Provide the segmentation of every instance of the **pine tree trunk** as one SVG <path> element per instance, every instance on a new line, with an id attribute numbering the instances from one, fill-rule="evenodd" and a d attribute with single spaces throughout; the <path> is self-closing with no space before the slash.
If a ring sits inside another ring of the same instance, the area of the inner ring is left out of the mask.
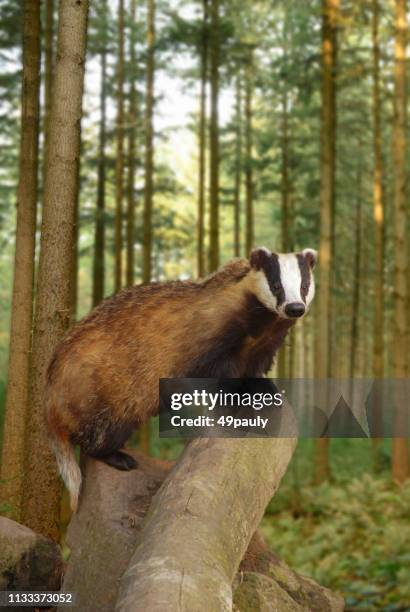
<path id="1" fill-rule="evenodd" d="M 115 173 L 116 189 L 115 196 L 116 202 L 115 221 L 115 291 L 119 291 L 123 284 L 123 268 L 122 264 L 123 234 L 123 209 L 124 187 L 124 0 L 118 0 L 118 51 L 117 74 L 117 109 L 116 132 L 116 160 Z"/>
<path id="2" fill-rule="evenodd" d="M 282 96 L 281 154 L 282 152 L 281 167 L 281 240 L 282 238 L 281 248 L 284 253 L 290 251 L 290 233 L 289 229 L 290 225 L 290 214 L 289 210 L 290 206 L 290 190 L 289 167 L 289 128 L 288 105 L 288 95 L 285 90 Z M 278 357 L 278 376 L 283 379 L 287 378 L 289 373 L 288 369 L 289 361 L 289 336 L 288 341 L 283 345 Z"/>
<path id="3" fill-rule="evenodd" d="M 155 0 L 149 0 L 148 5 L 147 44 L 147 59 L 146 92 L 145 127 L 145 181 L 144 204 L 144 224 L 143 247 L 143 282 L 147 283 L 151 281 L 152 260 L 152 223 L 153 201 L 153 183 L 154 163 L 153 120 L 155 59 L 154 51 L 155 39 L 155 15 L 156 5 Z"/>
<path id="4" fill-rule="evenodd" d="M 241 249 L 240 236 L 241 190 L 242 160 L 242 79 L 241 70 L 239 66 L 236 78 L 236 139 L 235 162 L 235 174 L 234 197 L 234 256 L 239 258 Z"/>
<path id="5" fill-rule="evenodd" d="M 211 0 L 211 12 L 210 63 L 211 114 L 210 119 L 210 238 L 209 267 L 210 271 L 216 270 L 219 265 L 219 114 L 218 110 L 219 92 L 219 66 L 220 56 L 219 7 L 219 0 Z"/>
<path id="6" fill-rule="evenodd" d="M 331 257 L 332 253 L 333 216 L 335 193 L 335 145 L 336 137 L 335 82 L 337 37 L 336 33 L 339 9 L 339 0 L 322 0 L 322 106 L 321 117 L 321 158 L 320 233 L 318 277 L 318 292 L 316 308 L 317 314 L 315 336 L 315 376 L 319 379 L 326 379 L 329 374 L 329 352 L 330 328 L 329 324 L 330 310 L 330 284 L 332 265 Z M 314 479 L 317 484 L 329 478 L 328 439 L 321 439 L 316 442 L 315 449 L 314 468 L 315 472 Z"/>
<path id="7" fill-rule="evenodd" d="M 80 197 L 81 187 L 80 164 L 78 162 L 77 167 L 76 185 L 75 188 L 76 198 L 74 211 L 73 230 L 73 241 L 71 253 L 72 260 L 71 260 L 70 301 L 70 325 L 75 323 L 77 318 L 78 296 L 79 289 L 78 285 L 79 263 L 79 234 L 80 212 Z M 81 150 L 80 148 L 79 161 L 81 158 Z"/>
<path id="8" fill-rule="evenodd" d="M 46 371 L 55 347 L 66 331 L 70 312 L 73 231 L 80 146 L 80 127 L 84 78 L 88 5 L 87 0 L 61 0 L 59 7 L 59 25 L 53 99 L 50 123 L 50 138 L 48 155 L 40 254 L 34 327 L 30 392 L 30 414 L 26 439 L 26 472 L 23 519 L 26 524 L 37 532 L 57 539 L 59 534 L 59 506 L 61 489 L 53 453 L 50 448 L 44 424 L 44 409 L 43 396 Z"/>
<path id="9" fill-rule="evenodd" d="M 131 29 L 129 42 L 130 46 L 129 53 L 131 74 L 130 79 L 129 104 L 128 154 L 128 172 L 127 195 L 127 253 L 126 283 L 129 287 L 134 284 L 134 246 L 135 224 L 135 184 L 136 162 L 136 133 L 137 111 L 137 93 L 135 84 L 136 80 L 136 44 L 135 37 L 136 5 L 136 0 L 131 0 L 130 16 L 131 18 Z"/>
<path id="10" fill-rule="evenodd" d="M 100 112 L 99 131 L 98 167 L 97 188 L 97 199 L 94 244 L 93 277 L 92 303 L 94 307 L 104 298 L 105 272 L 105 263 L 104 259 L 105 255 L 105 191 L 106 169 L 106 109 L 107 87 L 107 39 L 106 34 L 108 6 L 107 5 L 107 0 L 102 0 L 101 5 L 102 26 L 104 34 L 101 44 L 100 60 L 101 66 Z"/>
<path id="11" fill-rule="evenodd" d="M 393 141 L 394 176 L 394 333 L 393 352 L 394 376 L 399 379 L 404 378 L 408 375 L 407 353 L 407 285 L 408 263 L 406 193 L 406 107 L 407 102 L 406 89 L 406 48 L 408 32 L 407 15 L 407 0 L 395 0 L 395 54 L 394 77 L 395 89 L 394 98 Z M 405 481 L 409 476 L 408 443 L 406 438 L 393 438 L 392 466 L 393 480 L 400 482 Z M 399 431 L 403 430 L 399 422 L 395 425 Z"/>
<path id="12" fill-rule="evenodd" d="M 147 40 L 147 64 L 146 87 L 145 130 L 145 181 L 143 231 L 143 282 L 148 284 L 151 280 L 152 270 L 152 221 L 153 205 L 154 185 L 153 181 L 154 175 L 154 132 L 153 121 L 154 99 L 155 55 L 154 44 L 155 46 L 155 16 L 156 4 L 155 0 L 149 0 L 148 5 Z M 150 452 L 150 424 L 148 423 L 140 427 L 139 436 L 139 443 L 141 450 L 147 454 Z"/>
<path id="13" fill-rule="evenodd" d="M 24 5 L 23 30 L 23 68 L 21 105 L 22 109 L 18 192 L 17 193 L 17 218 L 13 292 L 12 299 L 8 378 L 2 453 L 1 486 L 1 501 L 9 506 L 11 510 L 9 516 L 15 520 L 21 520 L 21 511 L 24 471 L 24 441 L 27 413 L 33 301 L 33 287 L 38 171 L 39 99 L 40 77 L 40 5 L 37 0 L 25 0 Z"/>
<path id="14" fill-rule="evenodd" d="M 379 15 L 380 11 L 379 0 L 373 0 L 372 29 L 373 59 L 373 121 L 374 155 L 373 202 L 373 212 L 375 227 L 375 252 L 374 321 L 373 378 L 384 378 L 384 353 L 383 349 L 384 345 L 384 249 L 385 235 L 384 224 L 385 210 L 383 186 L 383 170 L 382 147 L 380 85 L 380 58 L 379 35 Z M 372 441 L 373 446 L 374 464 L 376 470 L 379 465 L 379 456 L 380 440 L 375 437 Z M 380 431 L 380 424 L 375 427 Z"/>
<path id="15" fill-rule="evenodd" d="M 362 172 L 361 163 L 359 160 L 359 165 L 357 173 L 357 197 L 354 226 L 355 228 L 355 251 L 353 277 L 353 292 L 351 322 L 351 341 L 350 362 L 349 375 L 350 379 L 354 378 L 357 372 L 358 354 L 360 341 L 359 326 L 359 319 L 361 311 L 360 296 L 360 289 L 363 279 L 361 276 L 361 247 L 362 225 Z M 363 155 L 362 148 L 360 145 L 357 150 Z"/>
<path id="16" fill-rule="evenodd" d="M 49 132 L 50 116 L 52 96 L 52 90 L 54 63 L 53 50 L 54 10 L 54 0 L 46 0 L 45 7 L 44 45 L 44 105 L 43 128 L 43 189 L 45 182 L 45 176 L 46 166 L 45 161 L 47 158 L 47 152 L 49 140 Z"/>
<path id="17" fill-rule="evenodd" d="M 205 185 L 206 169 L 206 116 L 207 94 L 208 68 L 208 0 L 203 0 L 203 27 L 200 58 L 200 70 L 201 74 L 199 124 L 199 154 L 198 183 L 198 211 L 197 234 L 198 238 L 197 253 L 197 265 L 198 275 L 201 279 L 206 274 L 205 263 L 205 229 L 204 225 L 205 211 L 205 197 L 206 189 Z"/>
<path id="18" fill-rule="evenodd" d="M 250 46 L 248 53 L 248 57 L 245 72 L 245 153 L 246 157 L 245 174 L 246 210 L 246 237 L 245 241 L 246 255 L 248 257 L 254 245 L 254 214 L 253 191 L 253 167 L 252 148 L 253 144 L 252 121 L 253 83 L 253 50 Z"/>

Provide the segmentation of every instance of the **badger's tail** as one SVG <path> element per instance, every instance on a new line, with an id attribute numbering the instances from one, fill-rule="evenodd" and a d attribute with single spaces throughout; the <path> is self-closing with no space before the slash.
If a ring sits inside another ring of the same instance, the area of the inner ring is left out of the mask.
<path id="1" fill-rule="evenodd" d="M 80 468 L 76 460 L 74 449 L 67 436 L 52 435 L 52 447 L 54 451 L 58 465 L 59 471 L 69 493 L 71 510 L 75 513 L 77 510 L 82 478 Z"/>

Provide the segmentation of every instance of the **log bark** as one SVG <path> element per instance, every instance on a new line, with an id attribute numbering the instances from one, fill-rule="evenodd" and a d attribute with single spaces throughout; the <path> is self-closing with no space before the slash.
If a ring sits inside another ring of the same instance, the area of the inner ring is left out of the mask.
<path id="1" fill-rule="evenodd" d="M 71 551 L 70 557 L 64 580 L 64 592 L 76 592 L 76 609 L 93 612 L 97 609 L 106 612 L 114 610 L 122 575 L 126 569 L 137 543 L 141 540 L 144 520 L 153 498 L 172 468 L 172 463 L 151 458 L 138 451 L 128 451 L 138 460 L 138 468 L 130 472 L 119 472 L 100 462 L 90 459 L 86 464 L 84 484 L 78 513 L 73 517 L 68 530 L 66 541 Z M 343 600 L 327 589 L 296 573 L 275 555 L 265 543 L 260 533 L 256 532 L 253 536 L 238 571 L 232 586 L 234 593 L 234 609 L 246 612 L 250 610 L 278 610 L 277 601 L 288 603 L 292 610 L 338 611 L 343 609 Z"/>
<path id="2" fill-rule="evenodd" d="M 188 445 L 177 465 L 167 478 L 153 502 L 146 518 L 139 542 L 121 582 L 116 610 L 161 612 L 180 610 L 203 612 L 232 610 L 232 583 L 241 561 L 270 499 L 277 489 L 295 448 L 295 439 L 198 439 Z"/>

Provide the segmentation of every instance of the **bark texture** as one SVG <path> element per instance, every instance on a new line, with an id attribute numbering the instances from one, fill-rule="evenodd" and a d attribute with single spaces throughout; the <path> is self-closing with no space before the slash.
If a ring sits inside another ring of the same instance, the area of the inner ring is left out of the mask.
<path id="1" fill-rule="evenodd" d="M 154 168 L 154 132 L 153 121 L 154 99 L 155 50 L 155 18 L 156 4 L 155 0 L 149 0 L 148 7 L 147 36 L 147 63 L 146 86 L 145 130 L 145 178 L 144 201 L 144 209 L 143 258 L 143 283 L 151 282 L 152 258 L 152 223 L 153 201 L 153 192 L 154 186 L 153 182 Z"/>
<path id="2" fill-rule="evenodd" d="M 200 55 L 201 87 L 200 92 L 199 129 L 199 157 L 198 180 L 198 211 L 197 234 L 198 238 L 197 255 L 197 266 L 199 279 L 206 275 L 205 261 L 205 229 L 204 225 L 205 221 L 205 199 L 206 189 L 205 185 L 206 171 L 206 114 L 208 70 L 208 0 L 203 0 L 203 28 Z"/>
<path id="3" fill-rule="evenodd" d="M 106 110 L 107 88 L 107 46 L 108 42 L 106 38 L 107 15 L 108 9 L 107 4 L 107 0 L 102 0 L 101 5 L 101 17 L 103 25 L 102 30 L 104 35 L 101 44 L 100 58 L 101 66 L 100 112 L 99 129 L 97 195 L 94 247 L 93 276 L 92 302 L 95 307 L 104 298 L 105 263 L 104 259 L 105 243 L 105 191 L 106 169 Z"/>
<path id="4" fill-rule="evenodd" d="M 384 175 L 382 148 L 381 100 L 380 93 L 380 49 L 379 32 L 380 10 L 379 0 L 372 0 L 372 45 L 373 107 L 373 136 L 374 158 L 373 195 L 373 215 L 375 227 L 375 256 L 374 289 L 374 320 L 373 337 L 374 335 L 372 373 L 374 378 L 383 378 L 384 372 L 384 281 L 385 215 L 384 187 L 383 183 Z M 377 471 L 380 466 L 380 439 L 372 438 L 373 458 L 374 467 Z M 382 431 L 382 425 L 379 421 L 375 426 L 378 431 Z M 381 411 L 375 410 L 375 415 Z"/>
<path id="5" fill-rule="evenodd" d="M 219 47 L 220 43 L 219 22 L 219 0 L 211 0 L 210 5 L 211 26 L 210 43 L 210 92 L 211 102 L 209 134 L 210 144 L 210 235 L 209 258 L 209 271 L 213 271 L 217 269 L 219 265 L 219 154 L 219 112 L 218 108 L 219 98 L 219 72 L 220 52 Z"/>
<path id="6" fill-rule="evenodd" d="M 246 154 L 245 177 L 246 207 L 246 228 L 245 255 L 248 257 L 254 245 L 254 210 L 253 193 L 254 189 L 253 180 L 253 129 L 252 125 L 253 115 L 253 110 L 252 106 L 253 102 L 253 59 L 254 53 L 251 45 L 248 50 L 245 71 L 245 144 Z"/>
<path id="7" fill-rule="evenodd" d="M 122 232 L 123 218 L 124 178 L 124 0 L 118 0 L 118 52 L 117 75 L 117 108 L 116 131 L 116 155 L 115 178 L 115 198 L 116 202 L 115 215 L 115 275 L 114 282 L 116 293 L 122 287 L 123 281 L 122 251 L 123 245 L 123 237 Z"/>
<path id="8" fill-rule="evenodd" d="M 234 200 L 233 204 L 234 208 L 234 256 L 239 258 L 241 250 L 241 225 L 240 221 L 241 211 L 242 156 L 242 74 L 240 66 L 236 78 L 236 100 L 235 119 L 236 123 L 235 146 L 235 171 L 234 194 Z"/>
<path id="9" fill-rule="evenodd" d="M 101 462 L 88 460 L 79 511 L 73 518 L 68 531 L 67 539 L 71 552 L 64 582 L 64 591 L 76 591 L 76 607 L 85 612 L 92 612 L 96 609 L 106 612 L 115 608 L 121 576 L 126 568 L 139 540 L 144 518 L 157 491 L 171 470 L 172 464 L 145 456 L 137 451 L 129 451 L 139 461 L 137 470 L 127 473 L 116 471 Z M 331 611 L 344 609 L 342 599 L 326 589 L 292 571 L 285 563 L 278 559 L 265 543 L 260 533 L 256 531 L 251 540 L 233 584 L 234 596 L 234 609 L 246 612 L 250 610 L 275 610 L 275 602 L 284 600 L 294 606 L 293 610 Z"/>
<path id="10" fill-rule="evenodd" d="M 0 590 L 60 590 L 63 567 L 63 563 L 59 546 L 49 539 L 35 533 L 30 529 L 4 517 L 0 517 Z M 31 608 L 23 608 L 26 610 Z"/>
<path id="11" fill-rule="evenodd" d="M 373 213 L 375 225 L 375 302 L 374 335 L 373 374 L 375 378 L 382 378 L 384 373 L 383 360 L 383 345 L 384 323 L 383 313 L 384 305 L 384 220 L 385 212 L 384 207 L 382 143 L 380 85 L 380 56 L 379 33 L 379 17 L 380 11 L 379 0 L 373 0 L 372 27 L 373 67 L 373 122 L 374 156 L 373 201 Z"/>
<path id="12" fill-rule="evenodd" d="M 134 250 L 135 228 L 135 205 L 136 207 L 135 192 L 136 156 L 136 131 L 137 115 L 138 111 L 137 106 L 137 92 L 135 83 L 137 79 L 136 70 L 136 47 L 135 32 L 136 10 L 136 0 L 131 0 L 130 14 L 131 22 L 131 29 L 129 39 L 129 56 L 131 76 L 130 75 L 129 108 L 128 147 L 128 165 L 127 198 L 127 255 L 126 278 L 126 285 L 130 286 L 134 284 Z"/>
<path id="13" fill-rule="evenodd" d="M 43 186 L 45 182 L 46 161 L 48 153 L 47 151 L 49 140 L 50 118 L 51 109 L 54 62 L 53 44 L 54 36 L 54 0 L 45 0 L 45 15 L 44 38 L 44 105 L 43 128 L 43 136 L 44 140 L 43 151 Z"/>
<path id="14" fill-rule="evenodd" d="M 408 332 L 407 309 L 407 287 L 408 265 L 406 183 L 407 174 L 406 163 L 406 151 L 407 147 L 406 130 L 407 81 L 406 74 L 406 51 L 408 31 L 407 14 L 407 0 L 395 0 L 395 53 L 394 76 L 395 89 L 394 102 L 393 137 L 394 181 L 394 336 L 393 349 L 394 377 L 399 378 L 404 378 L 408 375 L 407 352 L 407 336 Z M 393 479 L 399 482 L 404 482 L 409 476 L 408 442 L 406 438 L 394 438 L 392 444 L 392 465 Z M 403 431 L 406 424 L 395 423 L 397 431 Z"/>
<path id="15" fill-rule="evenodd" d="M 88 4 L 87 0 L 61 0 L 59 10 L 59 25 L 53 102 L 51 111 L 49 153 L 46 178 L 35 318 L 34 328 L 30 393 L 30 415 L 26 443 L 26 474 L 23 518 L 26 524 L 39 533 L 58 539 L 60 487 L 54 456 L 49 447 L 43 419 L 43 393 L 46 370 L 56 345 L 64 334 L 69 323 L 71 295 L 70 288 L 72 269 L 73 226 L 77 196 L 79 155 L 80 151 L 80 126 L 82 110 Z"/>
<path id="16" fill-rule="evenodd" d="M 322 5 L 322 96 L 321 137 L 321 182 L 320 205 L 320 230 L 318 280 L 317 315 L 315 334 L 315 377 L 320 378 L 325 378 L 329 376 L 330 315 L 330 298 L 332 259 L 333 215 L 335 192 L 335 156 L 336 124 L 335 83 L 337 40 L 337 28 L 339 12 L 339 0 L 323 0 Z M 329 440 L 323 439 L 316 441 L 314 463 L 315 473 L 314 478 L 317 483 L 321 482 L 329 477 L 328 448 Z"/>
<path id="17" fill-rule="evenodd" d="M 17 198 L 17 219 L 13 293 L 12 298 L 10 340 L 7 394 L 2 452 L 1 486 L 1 499 L 9 508 L 11 517 L 20 521 L 24 470 L 24 440 L 28 401 L 30 349 L 31 342 L 35 240 L 38 170 L 39 98 L 40 76 L 40 6 L 37 0 L 26 0 L 24 4 L 22 102 L 19 180 Z"/>
<path id="18" fill-rule="evenodd" d="M 139 543 L 121 582 L 116 610 L 163 612 L 179 609 L 200 612 L 232 610 L 232 582 L 252 536 L 258 525 L 268 502 L 277 489 L 295 448 L 296 439 L 239 439 L 202 439 L 191 442 L 186 448 L 176 467 L 165 481 L 149 510 Z"/>

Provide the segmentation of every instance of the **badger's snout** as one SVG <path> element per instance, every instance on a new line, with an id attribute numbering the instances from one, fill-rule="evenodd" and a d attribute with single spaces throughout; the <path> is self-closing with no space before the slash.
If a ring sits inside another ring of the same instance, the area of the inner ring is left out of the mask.
<path id="1" fill-rule="evenodd" d="M 305 305 L 301 302 L 291 302 L 286 305 L 284 309 L 286 315 L 290 318 L 298 318 L 304 315 L 306 308 L 305 310 Z"/>

